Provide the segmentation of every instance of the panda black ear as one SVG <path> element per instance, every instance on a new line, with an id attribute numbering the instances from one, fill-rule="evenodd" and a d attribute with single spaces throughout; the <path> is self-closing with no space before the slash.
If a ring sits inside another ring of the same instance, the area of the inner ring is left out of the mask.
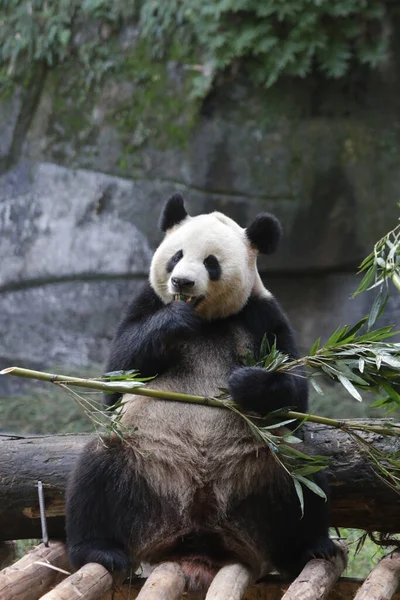
<path id="1" fill-rule="evenodd" d="M 258 215 L 250 226 L 246 230 L 246 234 L 252 245 L 261 253 L 266 254 L 270 254 L 276 251 L 283 233 L 282 227 L 279 220 L 275 217 L 267 213 L 263 213 Z"/>
<path id="2" fill-rule="evenodd" d="M 167 201 L 164 207 L 160 218 L 159 225 L 160 229 L 164 232 L 171 228 L 185 219 L 188 213 L 185 210 L 183 197 L 179 194 L 173 194 Z"/>

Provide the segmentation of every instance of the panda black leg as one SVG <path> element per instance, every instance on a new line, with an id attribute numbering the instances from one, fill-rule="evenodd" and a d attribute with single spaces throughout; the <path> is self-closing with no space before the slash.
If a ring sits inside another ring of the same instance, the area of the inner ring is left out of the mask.
<path id="1" fill-rule="evenodd" d="M 256 412 L 263 415 L 276 410 L 287 407 L 294 407 L 298 410 L 306 412 L 307 410 L 308 393 L 306 380 L 298 373 L 291 375 L 284 373 L 271 372 L 259 367 L 243 367 L 235 370 L 231 375 L 228 381 L 228 389 L 234 401 L 246 411 Z"/>
<path id="2" fill-rule="evenodd" d="M 130 521 L 134 518 L 137 491 L 133 477 L 133 470 L 126 465 L 127 458 L 124 443 L 118 439 L 108 441 L 94 440 L 85 448 L 69 481 L 67 491 L 66 515 L 67 540 L 70 562 L 76 569 L 89 562 L 98 562 L 110 571 L 126 571 L 130 565 L 130 539 L 132 528 Z"/>

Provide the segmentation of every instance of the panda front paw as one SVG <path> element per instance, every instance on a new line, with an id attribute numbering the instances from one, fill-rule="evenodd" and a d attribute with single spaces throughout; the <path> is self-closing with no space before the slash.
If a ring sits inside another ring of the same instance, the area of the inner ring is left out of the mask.
<path id="1" fill-rule="evenodd" d="M 167 317 L 168 320 L 167 325 L 168 332 L 173 336 L 186 336 L 198 332 L 201 325 L 201 319 L 196 313 L 192 304 L 178 300 L 170 303 L 167 307 L 168 314 Z"/>
<path id="2" fill-rule="evenodd" d="M 105 541 L 103 542 L 79 543 L 69 547 L 69 559 L 72 566 L 78 569 L 85 564 L 94 562 L 102 565 L 110 572 L 115 572 L 128 571 L 130 567 L 130 559 L 123 549 L 116 547 L 110 547 Z"/>
<path id="3" fill-rule="evenodd" d="M 293 381 L 290 375 L 272 372 L 270 372 L 260 367 L 241 367 L 234 371 L 231 375 L 228 381 L 228 390 L 234 401 L 247 412 L 255 412 L 263 416 L 271 412 L 285 408 L 297 406 Z"/>
<path id="4" fill-rule="evenodd" d="M 232 398 L 241 408 L 247 412 L 256 412 L 260 414 L 266 414 L 268 411 L 268 405 L 267 401 L 268 385 L 272 375 L 265 370 L 259 367 L 243 367 L 235 370 L 230 376 L 228 382 L 228 389 Z"/>

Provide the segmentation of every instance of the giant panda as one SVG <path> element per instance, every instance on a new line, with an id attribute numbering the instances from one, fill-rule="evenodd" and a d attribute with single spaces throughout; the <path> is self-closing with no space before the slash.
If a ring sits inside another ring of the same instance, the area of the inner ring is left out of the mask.
<path id="1" fill-rule="evenodd" d="M 70 479 L 67 492 L 66 525 L 70 561 L 75 568 L 94 561 L 115 572 L 135 568 L 141 563 L 157 564 L 162 561 L 178 561 L 187 577 L 189 591 L 205 591 L 220 567 L 236 561 L 248 567 L 255 581 L 273 570 L 293 577 L 311 557 L 333 557 L 336 548 L 328 535 L 329 513 L 327 501 L 304 488 L 304 516 L 292 481 L 265 445 L 256 441 L 242 417 L 224 408 L 180 403 L 127 394 L 123 397 L 122 425 L 126 426 L 125 440 L 115 435 L 103 440 L 95 439 L 86 447 Z M 259 367 L 246 366 L 248 352 L 258 357 L 263 335 L 281 351 L 293 357 L 298 356 L 292 328 L 273 295 L 263 285 L 256 267 L 257 253 L 271 254 L 277 248 L 281 235 L 280 221 L 268 214 L 259 214 L 246 230 L 219 211 L 192 217 L 187 214 L 182 197 L 176 194 L 166 202 L 159 224 L 166 235 L 152 258 L 149 281 L 128 308 L 113 340 L 107 371 L 137 369 L 143 377 L 158 375 L 148 384 L 151 388 L 213 397 L 226 387 L 236 403 L 247 413 L 258 417 L 286 406 L 307 412 L 307 383 L 302 373 L 270 373 Z M 320 487 L 325 485 L 319 474 L 315 477 Z"/>

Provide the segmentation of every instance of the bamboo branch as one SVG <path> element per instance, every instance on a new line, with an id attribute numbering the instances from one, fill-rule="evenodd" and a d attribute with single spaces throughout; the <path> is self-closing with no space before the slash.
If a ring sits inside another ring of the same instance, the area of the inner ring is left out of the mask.
<path id="1" fill-rule="evenodd" d="M 342 542 L 336 542 L 338 553 L 336 557 L 330 560 L 318 559 L 314 559 L 308 562 L 300 574 L 290 586 L 282 598 L 282 600 L 321 600 L 326 597 L 337 581 L 345 568 L 347 564 L 347 546 Z"/>
<path id="2" fill-rule="evenodd" d="M 400 553 L 397 552 L 384 558 L 380 562 L 371 572 L 359 590 L 354 600 L 390 600 L 400 586 Z"/>
<path id="3" fill-rule="evenodd" d="M 97 379 L 89 379 L 60 375 L 17 367 L 10 367 L 0 371 L 0 375 L 10 375 L 48 382 L 59 385 L 68 384 L 73 386 L 92 389 L 105 392 L 126 393 L 159 399 L 225 408 L 232 408 L 240 413 L 239 407 L 232 402 L 215 398 L 152 389 L 133 381 L 119 382 L 110 382 Z M 347 431 L 356 430 L 392 436 L 400 436 L 400 425 L 369 425 L 356 422 L 339 420 L 290 410 L 281 412 L 285 418 L 316 423 Z"/>

